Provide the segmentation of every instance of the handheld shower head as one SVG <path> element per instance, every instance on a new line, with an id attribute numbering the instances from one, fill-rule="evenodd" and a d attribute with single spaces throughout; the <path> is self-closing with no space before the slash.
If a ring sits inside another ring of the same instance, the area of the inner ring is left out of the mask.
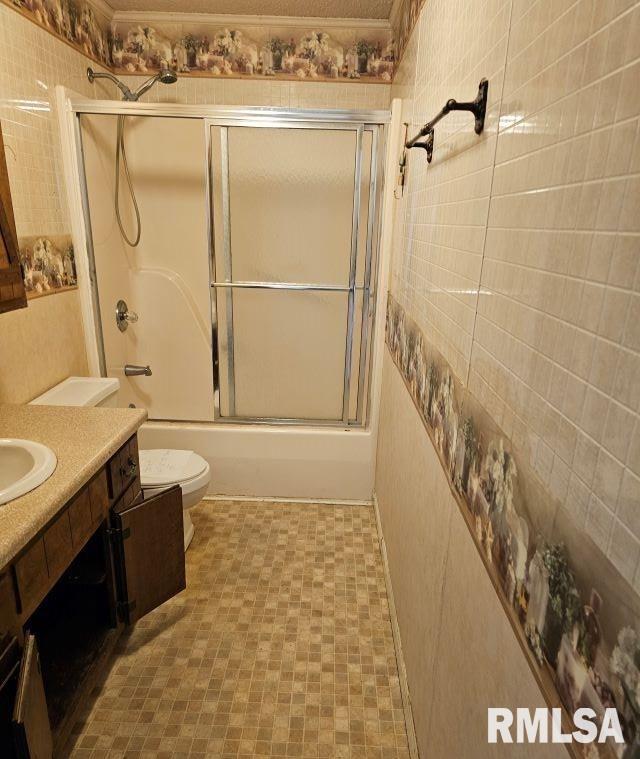
<path id="1" fill-rule="evenodd" d="M 135 195 L 127 161 L 124 132 L 125 122 L 125 114 L 119 114 L 117 120 L 116 154 L 115 163 L 115 194 L 114 198 L 115 212 L 118 225 L 125 242 L 132 247 L 136 247 L 140 241 L 142 228 L 139 210 Z M 87 76 L 90 83 L 99 78 L 106 78 L 113 82 L 122 91 L 124 101 L 136 101 L 159 81 L 164 84 L 174 84 L 177 80 L 177 74 L 165 65 L 159 72 L 147 80 L 133 93 L 125 84 L 109 73 L 97 73 L 91 68 L 87 68 Z M 124 228 L 120 213 L 120 163 L 121 159 L 136 219 L 136 231 L 133 237 L 129 238 Z"/>
<path id="2" fill-rule="evenodd" d="M 155 83 L 159 81 L 164 84 L 174 84 L 177 80 L 177 74 L 172 69 L 164 68 L 159 72 L 148 80 L 137 90 L 133 94 L 133 99 L 137 100 L 156 84 Z"/>
<path id="3" fill-rule="evenodd" d="M 164 84 L 172 84 L 177 82 L 177 74 L 172 70 L 167 68 L 162 71 L 159 75 L 159 81 Z"/>
<path id="4" fill-rule="evenodd" d="M 158 73 L 143 83 L 139 89 L 133 92 L 122 82 L 110 73 L 105 73 L 95 72 L 90 66 L 87 70 L 87 76 L 90 83 L 92 83 L 99 78 L 106 78 L 113 82 L 121 91 L 123 95 L 123 99 L 127 101 L 136 101 L 152 87 L 158 80 L 164 84 L 174 84 L 177 80 L 177 75 L 172 69 L 164 68 Z"/>

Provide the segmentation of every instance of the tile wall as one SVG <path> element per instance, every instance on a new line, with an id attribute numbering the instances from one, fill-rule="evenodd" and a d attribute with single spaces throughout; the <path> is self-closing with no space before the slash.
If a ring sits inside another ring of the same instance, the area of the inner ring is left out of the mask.
<path id="1" fill-rule="evenodd" d="M 611 629 L 638 601 L 640 590 L 640 349 L 637 324 L 640 311 L 640 3 L 629 0 L 602 3 L 595 0 L 488 0 L 481 2 L 431 0 L 424 5 L 397 72 L 391 95 L 401 97 L 410 135 L 437 113 L 448 98 L 473 99 L 481 76 L 489 79 L 489 105 L 484 134 L 476 137 L 469 113 L 453 113 L 436 127 L 434 161 L 428 166 L 424 151 L 410 151 L 405 194 L 397 203 L 390 294 L 450 369 L 465 398 L 460 420 L 471 413 L 491 419 L 517 461 L 519 485 L 528 499 L 545 505 L 533 519 L 575 546 L 576 570 L 598 567 L 603 587 L 619 589 L 604 599 L 601 617 Z M 401 555 L 416 525 L 410 498 L 390 482 L 394 477 L 384 459 L 392 455 L 389 439 L 397 440 L 396 463 L 403 455 L 415 462 L 413 478 L 420 482 L 428 465 L 406 448 L 390 406 L 398 402 L 385 384 L 376 485 L 394 585 L 404 587 L 429 559 L 430 539 L 426 534 L 410 570 Z M 410 609 L 420 601 L 414 596 L 398 607 L 403 643 L 429 645 L 427 626 Z M 428 673 L 409 666 L 410 689 L 419 690 Z M 442 493 L 421 495 L 424 510 L 433 510 Z M 444 578 L 460 558 L 450 543 Z M 482 675 L 497 688 L 499 671 Z M 468 708 L 464 697 L 453 695 L 459 707 Z"/>
<path id="2" fill-rule="evenodd" d="M 61 83 L 86 95 L 92 96 L 93 88 L 86 79 L 86 67 L 93 63 L 86 57 L 5 5 L 0 4 L 0 113 L 18 237 L 22 247 L 25 239 L 57 238 L 69 235 L 70 227 L 63 183 L 56 121 L 54 86 Z M 24 403 L 71 374 L 87 374 L 87 368 L 78 291 L 66 291 L 53 296 L 30 301 L 28 308 L 0 316 L 0 402 Z"/>
<path id="3" fill-rule="evenodd" d="M 391 89 L 391 84 L 300 82 L 269 80 L 250 80 L 179 77 L 175 85 L 155 86 L 145 97 L 146 102 L 175 102 L 189 104 L 263 106 L 289 108 L 384 109 L 389 108 Z M 140 86 L 144 79 L 139 76 L 130 76 L 119 77 L 132 89 Z M 99 97 L 113 97 L 114 85 L 102 83 Z"/>
<path id="4" fill-rule="evenodd" d="M 474 136 L 470 113 L 452 114 L 436 127 L 434 161 L 429 166 L 421 150 L 409 155 L 408 185 L 398 207 L 391 290 L 393 294 L 503 431 L 523 458 L 628 581 L 640 589 L 640 344 L 637 326 L 640 309 L 640 95 L 640 3 L 489 1 L 473 4 L 434 0 L 424 8 L 409 45 L 419 48 L 415 67 L 401 63 L 393 91 L 404 99 L 413 130 L 436 113 L 448 97 L 471 99 L 482 75 L 490 80 L 488 117 L 483 135 Z"/>
<path id="5" fill-rule="evenodd" d="M 640 593 L 640 331 L 640 270 L 640 2 L 514 3 L 477 318 L 468 386 L 506 432 L 551 491 L 623 575 Z"/>

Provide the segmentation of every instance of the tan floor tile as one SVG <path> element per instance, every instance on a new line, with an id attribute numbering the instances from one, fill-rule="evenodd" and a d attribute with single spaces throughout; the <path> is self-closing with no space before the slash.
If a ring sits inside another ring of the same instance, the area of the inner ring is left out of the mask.
<path id="1" fill-rule="evenodd" d="M 187 555 L 187 590 L 146 617 L 120 640 L 111 672 L 74 728 L 73 759 L 206 759 L 230 757 L 348 757 L 408 759 L 408 750 L 384 578 L 373 510 L 367 506 L 230 502 L 204 502 L 192 512 L 197 531 Z"/>

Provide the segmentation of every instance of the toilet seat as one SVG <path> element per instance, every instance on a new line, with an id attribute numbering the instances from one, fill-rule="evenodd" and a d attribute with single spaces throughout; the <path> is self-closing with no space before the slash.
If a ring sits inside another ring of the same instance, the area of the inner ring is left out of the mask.
<path id="1" fill-rule="evenodd" d="M 206 460 L 193 451 L 166 449 L 145 449 L 139 451 L 141 484 L 143 488 L 158 488 L 180 483 L 183 490 L 198 487 L 198 481 L 208 478 L 209 466 Z"/>
<path id="2" fill-rule="evenodd" d="M 210 465 L 204 458 L 191 451 L 167 449 L 141 449 L 139 453 L 141 485 L 146 498 L 154 496 L 172 485 L 179 485 L 182 492 L 184 539 L 184 546 L 186 552 L 194 533 L 194 526 L 189 511 L 205 497 L 210 481 Z"/>

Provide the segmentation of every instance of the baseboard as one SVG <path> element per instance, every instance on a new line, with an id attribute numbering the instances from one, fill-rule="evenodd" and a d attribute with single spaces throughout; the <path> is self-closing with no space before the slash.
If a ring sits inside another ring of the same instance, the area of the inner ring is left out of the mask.
<path id="1" fill-rule="evenodd" d="M 202 499 L 206 501 L 229 501 L 252 502 L 285 503 L 319 504 L 328 505 L 363 506 L 373 506 L 373 500 L 322 499 L 323 498 L 317 498 L 270 497 L 248 496 L 212 495 L 208 494 Z"/>
<path id="2" fill-rule="evenodd" d="M 399 628 L 396 611 L 390 572 L 376 494 L 374 493 L 372 502 L 375 513 L 380 550 L 383 564 L 390 616 L 395 649 L 397 666 L 407 734 L 409 753 L 411 759 L 420 759 L 415 730 L 411 702 Z"/>

